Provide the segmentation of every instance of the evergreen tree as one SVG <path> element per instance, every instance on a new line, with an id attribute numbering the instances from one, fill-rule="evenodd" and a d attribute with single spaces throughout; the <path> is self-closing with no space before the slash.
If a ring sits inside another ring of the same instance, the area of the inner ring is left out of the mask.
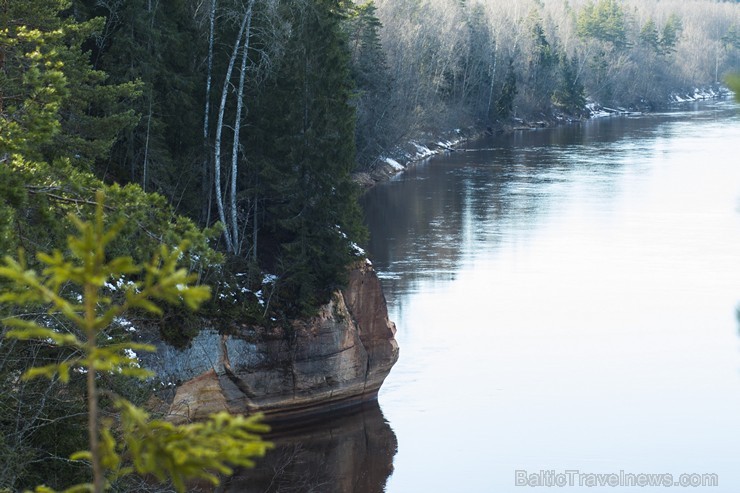
<path id="1" fill-rule="evenodd" d="M 735 101 L 740 102 L 740 73 L 736 73 L 728 74 L 725 78 L 725 82 L 731 90 L 735 93 L 734 96 Z"/>
<path id="2" fill-rule="evenodd" d="M 389 143 L 386 129 L 387 121 L 390 116 L 388 106 L 390 102 L 390 77 L 385 54 L 380 39 L 381 22 L 377 17 L 375 3 L 371 0 L 363 4 L 351 6 L 347 16 L 343 23 L 343 28 L 347 34 L 351 59 L 351 72 L 355 87 L 353 102 L 356 109 L 357 118 L 355 139 L 356 143 L 357 161 L 362 164 L 370 162 L 383 152 Z"/>
<path id="3" fill-rule="evenodd" d="M 627 33 L 627 19 L 626 14 L 622 5 L 618 0 L 599 0 L 595 3 L 590 0 L 584 7 L 578 17 L 577 25 L 578 33 L 581 37 L 591 37 L 606 42 L 611 43 L 616 49 L 623 49 L 628 47 Z"/>
<path id="4" fill-rule="evenodd" d="M 550 44 L 546 37 L 539 14 L 533 10 L 528 19 L 531 24 L 530 33 L 532 45 L 528 62 L 528 74 L 526 95 L 530 108 L 542 110 L 548 109 L 553 92 L 556 87 L 558 62 L 559 57 L 557 49 Z"/>
<path id="5" fill-rule="evenodd" d="M 577 61 L 575 57 L 569 59 L 565 53 L 560 56 L 560 69 L 558 87 L 553 95 L 553 103 L 562 110 L 579 117 L 582 113 L 586 103 L 585 90 L 583 85 L 579 80 L 577 68 Z"/>
<path id="6" fill-rule="evenodd" d="M 102 19 L 78 22 L 69 13 L 69 2 L 61 0 L 40 0 L 35 2 L 5 2 L 0 10 L 4 29 L 0 30 L 0 160 L 0 175 L 3 194 L 0 198 L 0 208 L 6 208 L 0 228 L 5 230 L 0 242 L 11 248 L 22 246 L 32 249 L 52 246 L 59 237 L 55 235 L 60 229 L 57 213 L 50 205 L 51 201 L 62 208 L 75 204 L 68 201 L 68 195 L 84 195 L 83 187 L 90 184 L 91 177 L 85 172 L 91 169 L 93 161 L 106 157 L 116 136 L 131 125 L 132 111 L 120 109 L 122 104 L 135 95 L 135 86 L 131 84 L 112 85 L 107 83 L 105 74 L 92 68 L 84 44 L 91 34 L 100 29 Z"/>
<path id="7" fill-rule="evenodd" d="M 94 161 L 104 157 L 115 135 L 128 127 L 130 112 L 110 113 L 102 110 L 107 101 L 120 105 L 127 100 L 121 96 L 131 84 L 109 85 L 104 73 L 91 69 L 83 41 L 100 22 L 77 22 L 70 15 L 67 2 L 41 0 L 33 2 L 0 2 L 1 25 L 0 32 L 0 250 L 4 256 L 22 247 L 28 254 L 29 268 L 39 265 L 34 253 L 62 247 L 72 227 L 66 213 L 89 218 L 96 189 L 108 190 L 107 216 L 121 224 L 119 240 L 109 245 L 109 253 L 147 259 L 163 245 L 176 245 L 188 238 L 205 265 L 219 263 L 219 257 L 207 245 L 207 238 L 187 219 L 176 216 L 162 196 L 144 194 L 138 186 L 105 185 L 87 170 Z M 69 386 L 61 386 L 58 377 L 49 382 L 21 380 L 20 375 L 36 364 L 62 364 L 72 356 L 75 349 L 58 351 L 44 338 L 40 341 L 0 341 L 0 488 L 24 489 L 39 483 L 62 485 L 77 481 L 86 464 L 69 460 L 69 454 L 80 449 L 85 411 L 80 405 L 85 386 L 75 374 Z M 62 331 L 74 329 L 39 308 L 36 323 Z M 6 319 L 19 313 L 6 303 L 0 303 L 0 318 Z M 72 300 L 78 293 L 66 282 L 58 287 Z M 197 269 L 196 257 L 183 256 L 182 264 Z"/>
<path id="8" fill-rule="evenodd" d="M 101 166 L 100 173 L 110 180 L 140 184 L 145 191 L 158 191 L 194 215 L 200 209 L 201 199 L 198 162 L 201 154 L 201 115 L 204 75 L 199 65 L 204 53 L 204 38 L 199 33 L 190 0 L 170 0 L 165 2 L 149 0 L 128 0 L 124 2 L 98 2 L 94 0 L 77 0 L 80 16 L 106 16 L 105 35 L 97 39 L 93 50 L 97 68 L 106 72 L 115 83 L 129 84 L 136 80 L 142 96 L 129 105 L 140 117 L 135 125 L 120 133 L 110 159 Z"/>
<path id="9" fill-rule="evenodd" d="M 680 18 L 676 15 L 672 13 L 662 30 L 658 44 L 661 54 L 666 56 L 672 54 L 675 50 L 681 28 L 681 23 Z"/>
<path id="10" fill-rule="evenodd" d="M 277 305 L 287 314 L 307 313 L 328 299 L 331 292 L 342 285 L 348 262 L 352 260 L 351 241 L 362 237 L 356 191 L 349 175 L 354 163 L 354 112 L 349 103 L 352 92 L 349 51 L 340 27 L 342 2 L 335 0 L 314 0 L 305 2 L 284 4 L 285 16 L 291 23 L 291 35 L 287 42 L 284 58 L 260 104 L 258 121 L 253 125 L 256 142 L 250 147 L 257 150 L 264 204 L 263 235 L 258 251 L 261 264 L 279 274 Z"/>
<path id="11" fill-rule="evenodd" d="M 641 44 L 653 52 L 657 53 L 660 51 L 658 30 L 656 24 L 652 18 L 650 18 L 641 29 L 639 37 Z"/>
<path id="12" fill-rule="evenodd" d="M 172 250 L 163 245 L 157 255 L 143 264 L 138 264 L 129 256 L 111 257 L 107 251 L 123 228 L 123 221 L 107 227 L 104 213 L 103 192 L 98 192 L 94 219 L 85 222 L 74 216 L 70 218 L 78 231 L 66 241 L 68 252 L 38 253 L 38 261 L 45 267 L 40 271 L 31 270 L 22 256 L 18 262 L 7 255 L 0 267 L 0 278 L 8 281 L 8 288 L 0 292 L 0 302 L 18 306 L 21 310 L 17 317 L 4 318 L 2 323 L 10 329 L 3 332 L 3 337 L 20 341 L 35 341 L 63 354 L 64 358 L 38 363 L 32 358 L 29 369 L 15 377 L 17 387 L 26 381 L 44 377 L 54 383 L 67 384 L 72 379 L 85 382 L 85 405 L 82 413 L 87 419 L 88 448 L 69 455 L 70 462 L 79 466 L 89 461 L 92 480 L 66 489 L 62 493 L 87 492 L 101 493 L 114 483 L 134 473 L 149 474 L 161 480 L 171 479 L 177 491 L 185 491 L 188 479 L 204 479 L 218 486 L 219 480 L 215 473 L 232 474 L 231 466 L 252 466 L 252 457 L 263 455 L 269 446 L 255 434 L 268 430 L 258 423 L 259 417 L 232 416 L 225 412 L 212 416 L 207 422 L 177 426 L 165 421 L 149 419 L 148 413 L 110 390 L 106 397 L 113 402 L 120 423 L 117 427 L 111 418 L 103 418 L 101 383 L 111 379 L 126 377 L 145 379 L 152 374 L 140 367 L 133 351 L 155 351 L 153 346 L 135 343 L 118 334 L 114 338 L 110 325 L 132 309 L 161 314 L 160 302 L 179 304 L 195 309 L 211 295 L 208 287 L 194 285 L 196 277 L 178 264 L 187 247 L 186 242 Z M 121 297 L 110 296 L 110 285 L 124 280 Z M 43 485 L 34 491 L 48 493 L 55 491 Z M 47 317 L 38 318 L 37 307 L 42 307 Z"/>
<path id="13" fill-rule="evenodd" d="M 514 101 L 518 92 L 516 72 L 515 73 L 513 58 L 510 58 L 508 67 L 501 93 L 497 101 L 496 107 L 498 115 L 502 118 L 507 118 L 512 114 L 513 110 Z"/>
<path id="14" fill-rule="evenodd" d="M 34 155 L 51 162 L 59 158 L 69 157 L 77 168 L 90 170 L 95 161 L 106 157 L 117 135 L 123 130 L 134 125 L 138 118 L 131 109 L 131 101 L 139 95 L 137 84 L 109 84 L 104 73 L 93 69 L 89 59 L 90 53 L 84 49 L 91 36 L 101 33 L 104 22 L 99 18 L 77 23 L 68 10 L 70 3 L 64 0 L 40 0 L 33 2 L 5 2 L 0 10 L 0 55 L 0 110 L 3 116 L 2 135 L 17 145 L 25 140 L 28 144 L 36 137 L 43 137 L 32 145 Z M 51 131 L 52 135 L 42 136 L 38 133 L 41 128 Z"/>
<path id="15" fill-rule="evenodd" d="M 62 69 L 62 63 L 56 46 L 61 45 L 61 33 L 53 27 L 27 26 L 21 23 L 24 16 L 42 14 L 18 8 L 18 4 L 14 3 L 0 11 L 0 21 L 3 28 L 0 32 L 0 124 L 0 159 L 6 163 L 12 153 L 23 152 L 39 156 L 39 144 L 46 142 L 59 132 L 58 111 L 67 94 L 67 82 Z"/>

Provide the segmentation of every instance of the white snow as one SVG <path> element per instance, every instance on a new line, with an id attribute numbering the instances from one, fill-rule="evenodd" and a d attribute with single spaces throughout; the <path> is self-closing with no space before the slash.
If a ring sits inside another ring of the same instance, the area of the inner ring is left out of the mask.
<path id="1" fill-rule="evenodd" d="M 130 280 L 126 280 L 124 277 L 120 277 L 113 282 L 115 283 L 107 282 L 104 283 L 104 287 L 108 289 L 113 292 L 131 286 L 135 286 L 134 282 Z"/>
<path id="2" fill-rule="evenodd" d="M 127 357 L 133 360 L 137 360 L 138 362 L 138 357 L 137 353 L 132 350 L 128 348 L 127 348 L 123 350 L 123 351 L 126 356 Z M 138 364 L 135 365 L 138 366 Z"/>
<path id="3" fill-rule="evenodd" d="M 127 319 L 123 317 L 115 317 L 114 322 L 128 332 L 136 332 L 137 328 L 134 326 L 132 322 Z"/>
<path id="4" fill-rule="evenodd" d="M 351 242 L 351 247 L 355 254 L 359 256 L 363 256 L 366 254 L 364 250 L 360 246 L 353 242 Z"/>
<path id="5" fill-rule="evenodd" d="M 414 142 L 410 143 L 415 146 L 417 150 L 416 159 L 421 159 L 434 155 L 435 153 L 427 147 Z"/>
<path id="6" fill-rule="evenodd" d="M 392 167 L 393 167 L 393 169 L 397 171 L 401 171 L 405 169 L 399 162 L 391 158 L 384 158 L 384 161 Z"/>
<path id="7" fill-rule="evenodd" d="M 595 103 L 587 103 L 586 108 L 589 112 L 591 118 L 600 118 L 607 117 L 613 114 L 607 111 L 606 111 L 599 106 Z"/>

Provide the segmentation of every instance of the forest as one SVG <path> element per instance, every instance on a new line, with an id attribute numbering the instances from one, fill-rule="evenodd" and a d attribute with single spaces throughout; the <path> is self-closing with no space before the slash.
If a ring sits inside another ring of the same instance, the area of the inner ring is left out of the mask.
<path id="1" fill-rule="evenodd" d="M 14 257 L 21 248 L 33 266 L 37 253 L 63 249 L 73 226 L 67 216 L 93 217 L 97 190 L 105 190 L 107 220 L 124 224 L 110 254 L 131 255 L 136 263 L 148 260 L 162 244 L 174 247 L 186 239 L 192 248 L 178 260 L 214 295 L 197 314 L 168 308 L 160 318 L 141 314 L 142 323 L 156 327 L 172 345 L 187 344 L 207 317 L 230 323 L 277 324 L 314 313 L 344 283 L 348 266 L 364 257 L 361 247 L 366 238 L 353 173 L 372 169 L 406 143 L 462 128 L 501 129 L 519 121 L 565 121 L 587 117 L 595 105 L 651 110 L 673 101 L 671 97 L 717 87 L 728 73 L 740 69 L 740 6 L 737 1 L 699 0 L 381 0 L 362 2 L 339 0 L 0 0 L 0 253 Z M 80 473 L 79 467 L 59 458 L 78 445 L 73 431 L 80 404 L 66 391 L 52 391 L 40 384 L 18 383 L 18 375 L 36 359 L 59 358 L 43 345 L 0 341 L 0 488 L 20 489 L 39 483 L 40 477 L 57 485 Z M 4 304 L 0 309 L 3 318 L 20 313 Z"/>
<path id="2" fill-rule="evenodd" d="M 740 61 L 740 10 L 734 1 L 486 1 L 411 0 L 356 3 L 343 1 L 215 0 L 211 1 L 97 0 L 6 2 L 3 7 L 1 103 L 4 148 L 5 175 L 16 162 L 7 156 L 18 155 L 40 167 L 5 199 L 5 252 L 27 245 L 29 234 L 19 230 L 19 214 L 63 215 L 75 199 L 90 199 L 95 179 L 124 195 L 120 203 L 140 201 L 141 228 L 127 237 L 149 236 L 132 244 L 141 249 L 176 223 L 179 235 L 217 226 L 200 243 L 224 254 L 225 272 L 214 273 L 213 258 L 197 266 L 206 283 L 218 278 L 224 296 L 255 304 L 252 311 L 289 316 L 308 313 L 341 284 L 345 266 L 354 259 L 364 236 L 351 173 L 372 168 L 408 141 L 462 128 L 498 129 L 513 121 L 555 121 L 588 116 L 587 105 L 648 109 L 670 102 L 672 94 L 688 95 L 717 85 Z M 23 226 L 38 227 L 36 244 L 59 245 L 61 223 L 49 217 L 48 225 L 27 216 Z M 267 275 L 268 310 L 257 309 L 257 296 L 241 296 L 242 291 L 259 292 Z M 68 182 L 50 186 L 49 173 L 58 173 Z"/>
<path id="3" fill-rule="evenodd" d="M 410 136 L 466 126 L 494 127 L 510 118 L 551 121 L 584 115 L 586 103 L 650 111 L 668 102 L 672 94 L 692 95 L 697 90 L 719 84 L 727 70 L 738 70 L 740 41 L 738 2 L 688 1 L 571 0 L 567 1 L 529 0 L 510 2 L 497 0 L 475 1 L 378 1 L 374 2 L 383 27 L 380 31 L 388 83 L 388 112 L 368 118 L 385 123 L 378 137 L 358 139 L 358 148 L 366 150 L 365 163 L 395 144 L 400 135 Z M 361 111 L 358 120 L 362 130 L 365 116 Z"/>

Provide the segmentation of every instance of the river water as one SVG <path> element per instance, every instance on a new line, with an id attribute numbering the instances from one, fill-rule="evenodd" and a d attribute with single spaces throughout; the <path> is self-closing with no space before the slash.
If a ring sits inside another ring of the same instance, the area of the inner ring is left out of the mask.
<path id="1" fill-rule="evenodd" d="M 278 449 L 283 459 L 268 463 L 274 474 L 255 491 L 305 491 L 359 493 L 488 493 L 532 490 L 515 486 L 516 471 L 525 471 L 530 485 L 538 479 L 568 481 L 559 491 L 666 491 L 666 487 L 585 487 L 597 474 L 633 476 L 670 473 L 677 482 L 682 474 L 717 474 L 718 486 L 687 489 L 719 493 L 740 491 L 740 342 L 736 312 L 740 296 L 740 109 L 728 100 L 635 117 L 608 118 L 552 129 L 519 132 L 474 142 L 468 148 L 426 161 L 367 193 L 362 200 L 372 238 L 368 250 L 382 281 L 402 353 L 381 391 L 378 406 L 328 422 L 314 433 L 284 438 Z"/>

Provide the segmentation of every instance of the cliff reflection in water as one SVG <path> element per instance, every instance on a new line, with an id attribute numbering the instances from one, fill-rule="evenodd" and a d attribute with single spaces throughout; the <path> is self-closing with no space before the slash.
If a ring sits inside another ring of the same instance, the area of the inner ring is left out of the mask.
<path id="1" fill-rule="evenodd" d="M 278 427 L 269 439 L 276 445 L 265 457 L 259 460 L 255 468 L 238 472 L 217 491 L 225 493 L 319 492 L 324 493 L 383 493 L 387 481 L 393 470 L 393 461 L 397 448 L 396 436 L 383 415 L 376 401 L 365 404 L 350 414 L 328 417 L 310 427 L 281 431 Z"/>

